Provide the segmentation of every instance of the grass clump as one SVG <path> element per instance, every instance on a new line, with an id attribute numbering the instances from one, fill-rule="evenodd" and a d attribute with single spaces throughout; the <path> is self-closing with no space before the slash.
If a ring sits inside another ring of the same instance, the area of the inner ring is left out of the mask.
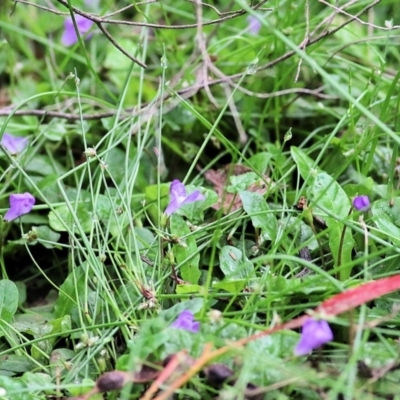
<path id="1" fill-rule="evenodd" d="M 325 301 L 330 298 L 339 310 L 340 298 L 334 296 L 366 283 L 397 274 L 399 257 L 399 123 L 397 26 L 398 8 L 394 0 L 357 2 L 243 1 L 122 2 L 69 1 L 26 3 L 6 0 L 0 18 L 0 133 L 2 137 L 0 196 L 2 210 L 0 261 L 0 399 L 96 398 L 160 400 L 166 398 L 231 399 L 395 399 L 398 374 L 398 294 L 394 285 L 374 296 L 349 299 L 353 306 L 323 315 Z M 301 326 L 311 319 L 310 350 L 325 345 L 321 350 L 297 353 Z M 325 328 L 320 343 L 314 339 L 320 325 Z M 263 337 L 251 336 L 265 330 Z M 332 330 L 333 342 L 325 327 Z"/>

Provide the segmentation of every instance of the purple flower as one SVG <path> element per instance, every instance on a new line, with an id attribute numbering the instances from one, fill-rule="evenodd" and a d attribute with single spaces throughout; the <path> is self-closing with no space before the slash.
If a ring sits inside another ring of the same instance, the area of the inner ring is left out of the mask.
<path id="1" fill-rule="evenodd" d="M 30 212 L 32 208 L 35 203 L 35 198 L 29 193 L 27 192 L 22 194 L 11 194 L 9 200 L 10 208 L 4 216 L 4 220 L 9 222 L 21 216 Z"/>
<path id="2" fill-rule="evenodd" d="M 78 41 L 78 37 L 71 17 L 66 17 L 64 24 L 64 32 L 61 40 L 62 44 L 66 46 L 70 46 L 74 44 Z M 90 20 L 82 16 L 77 14 L 75 17 L 76 24 L 80 35 L 87 33 L 93 25 L 93 21 Z"/>
<path id="3" fill-rule="evenodd" d="M 8 152 L 14 155 L 15 155 L 22 152 L 28 144 L 29 143 L 29 139 L 24 137 L 17 137 L 7 133 L 4 133 L 0 143 Z"/>
<path id="4" fill-rule="evenodd" d="M 94 8 L 98 7 L 99 1 L 100 0 L 85 0 L 85 4 L 89 7 Z"/>
<path id="5" fill-rule="evenodd" d="M 170 201 L 164 213 L 169 216 L 178 210 L 182 205 L 195 202 L 200 200 L 204 200 L 204 196 L 197 190 L 188 195 L 186 193 L 186 189 L 183 183 L 178 180 L 173 180 L 170 187 Z"/>
<path id="6" fill-rule="evenodd" d="M 194 317 L 192 312 L 188 310 L 185 310 L 180 313 L 178 317 L 170 326 L 178 329 L 182 329 L 191 332 L 196 333 L 198 332 L 200 327 L 200 323 L 198 321 L 194 321 Z"/>
<path id="7" fill-rule="evenodd" d="M 262 26 L 261 22 L 255 17 L 251 15 L 250 14 L 247 18 L 248 24 L 248 28 L 249 32 L 255 35 L 257 35 L 259 32 Z"/>
<path id="8" fill-rule="evenodd" d="M 353 200 L 353 205 L 356 210 L 361 211 L 366 211 L 369 209 L 370 205 L 370 201 L 368 197 L 369 196 L 363 195 L 365 196 L 356 196 Z"/>
<path id="9" fill-rule="evenodd" d="M 300 340 L 295 349 L 295 354 L 300 356 L 306 354 L 328 342 L 333 340 L 333 334 L 329 325 L 325 320 L 316 320 L 310 317 L 304 324 L 302 328 L 302 332 Z"/>

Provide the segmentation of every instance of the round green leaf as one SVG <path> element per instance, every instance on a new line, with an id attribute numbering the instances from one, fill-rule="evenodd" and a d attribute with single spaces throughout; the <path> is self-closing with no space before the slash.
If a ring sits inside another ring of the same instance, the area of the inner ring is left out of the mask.
<path id="1" fill-rule="evenodd" d="M 61 232 L 66 232 L 72 230 L 74 222 L 73 214 L 70 211 L 67 204 L 56 209 L 56 212 L 51 211 L 49 214 L 49 221 L 50 227 L 56 231 Z M 92 216 L 83 204 L 78 204 L 76 211 L 76 218 L 79 222 L 82 228 L 85 233 L 90 232 L 93 223 Z M 73 208 L 76 206 L 72 206 Z"/>
<path id="2" fill-rule="evenodd" d="M 15 313 L 17 309 L 18 305 L 19 292 L 17 286 L 12 281 L 4 279 L 0 281 L 0 320 L 7 322 L 11 322 L 12 318 Z"/>

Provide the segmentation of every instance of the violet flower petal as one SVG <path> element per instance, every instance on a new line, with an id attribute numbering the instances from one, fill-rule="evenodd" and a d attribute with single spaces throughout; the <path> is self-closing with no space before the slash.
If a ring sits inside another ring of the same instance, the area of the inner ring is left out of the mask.
<path id="1" fill-rule="evenodd" d="M 200 323 L 198 321 L 194 321 L 194 317 L 192 312 L 188 310 L 183 310 L 179 315 L 175 321 L 171 324 L 171 327 L 188 331 L 193 333 L 197 333 L 198 332 L 200 327 Z"/>
<path id="2" fill-rule="evenodd" d="M 78 40 L 77 34 L 75 30 L 73 22 L 71 17 L 66 17 L 64 24 L 64 32 L 61 41 L 63 45 L 68 46 L 75 44 Z M 82 35 L 89 31 L 94 22 L 82 16 L 77 14 L 75 18 L 78 30 L 80 35 Z"/>
<path id="3" fill-rule="evenodd" d="M 170 195 L 176 197 L 186 197 L 186 189 L 183 183 L 182 183 L 178 180 L 176 179 L 172 181 L 170 188 Z"/>
<path id="4" fill-rule="evenodd" d="M 262 26 L 261 22 L 255 17 L 250 15 L 250 16 L 247 17 L 248 24 L 248 28 L 249 32 L 255 35 L 257 35 L 259 32 Z"/>
<path id="5" fill-rule="evenodd" d="M 187 194 L 186 189 L 183 183 L 178 180 L 173 180 L 170 187 L 170 201 L 164 213 L 169 216 L 178 210 L 183 204 L 187 204 L 204 199 L 204 196 L 197 190 L 188 195 Z"/>
<path id="6" fill-rule="evenodd" d="M 6 148 L 8 152 L 14 155 L 15 155 L 22 152 L 27 146 L 29 142 L 29 139 L 24 137 L 17 137 L 7 133 L 4 133 L 2 138 L 0 144 Z"/>
<path id="7" fill-rule="evenodd" d="M 353 205 L 356 210 L 361 211 L 367 211 L 370 207 L 370 201 L 368 197 L 369 196 L 364 195 L 362 196 L 356 196 L 353 200 Z"/>
<path id="8" fill-rule="evenodd" d="M 35 203 L 35 198 L 29 193 L 27 192 L 22 194 L 11 194 L 9 198 L 10 208 L 4 216 L 4 220 L 9 222 L 21 216 L 30 212 L 32 208 Z"/>
<path id="9" fill-rule="evenodd" d="M 205 198 L 201 193 L 199 190 L 196 190 L 189 195 L 188 195 L 182 203 L 182 205 L 185 204 L 192 203 L 197 201 L 204 200 Z"/>
<path id="10" fill-rule="evenodd" d="M 182 183 L 178 180 L 173 180 L 170 187 L 170 202 L 165 211 L 165 214 L 170 215 L 179 209 L 186 197 L 186 190 L 184 184 Z"/>
<path id="11" fill-rule="evenodd" d="M 89 7 L 93 8 L 97 8 L 99 3 L 99 0 L 85 0 L 85 5 L 87 5 Z"/>
<path id="12" fill-rule="evenodd" d="M 314 320 L 313 318 L 309 318 L 304 324 L 302 328 L 302 332 L 300 340 L 295 349 L 295 354 L 300 356 L 308 353 L 315 349 L 319 348 L 324 344 L 333 340 L 333 334 L 329 325 L 327 321 L 323 320 Z"/>
<path id="13" fill-rule="evenodd" d="M 178 202 L 178 199 L 174 198 L 172 199 L 171 199 L 169 204 L 166 209 L 165 212 L 166 215 L 169 216 L 178 210 L 181 204 L 181 203 Z"/>

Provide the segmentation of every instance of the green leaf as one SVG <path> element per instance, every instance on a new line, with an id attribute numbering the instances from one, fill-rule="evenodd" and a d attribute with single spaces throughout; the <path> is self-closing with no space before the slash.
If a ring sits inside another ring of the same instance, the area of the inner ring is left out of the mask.
<path id="1" fill-rule="evenodd" d="M 68 315 L 69 315 L 74 322 L 79 322 L 78 315 L 78 306 L 80 297 L 85 296 L 86 291 L 87 291 L 85 279 L 85 270 L 83 266 L 79 266 L 72 271 L 60 287 L 59 296 L 54 305 L 54 311 L 56 318 L 63 318 Z"/>
<path id="2" fill-rule="evenodd" d="M 231 293 L 237 293 L 243 290 L 243 289 L 246 285 L 246 280 L 242 279 L 241 280 L 225 281 L 214 283 L 212 284 L 213 289 L 222 290 Z"/>
<path id="3" fill-rule="evenodd" d="M 179 243 L 173 245 L 173 253 L 177 262 L 182 279 L 192 284 L 197 284 L 201 274 L 199 267 L 200 256 L 197 247 L 196 241 L 188 226 L 181 216 L 173 214 L 170 219 L 170 224 L 171 234 L 177 237 L 186 237 Z"/>
<path id="4" fill-rule="evenodd" d="M 287 219 L 287 220 L 285 229 L 294 237 L 296 238 L 296 245 L 299 246 L 308 241 L 307 246 L 309 250 L 314 250 L 318 248 L 318 241 L 316 240 L 314 232 L 311 227 L 307 224 L 301 219 L 295 217 L 291 217 Z"/>
<path id="5" fill-rule="evenodd" d="M 19 293 L 18 298 L 19 296 L 18 302 L 19 306 L 26 302 L 27 296 L 27 286 L 25 282 L 17 281 L 16 280 L 15 284 L 17 288 Z"/>
<path id="6" fill-rule="evenodd" d="M 52 378 L 50 375 L 43 373 L 36 372 L 36 373 L 29 372 L 25 372 L 21 378 L 21 381 L 26 382 L 28 388 L 30 392 L 35 391 L 42 393 L 43 392 L 43 388 L 50 387 L 51 387 L 52 383 Z"/>
<path id="7" fill-rule="evenodd" d="M 360 194 L 367 194 L 371 193 L 375 185 L 374 181 L 370 176 L 359 181 L 359 183 L 355 184 L 348 184 L 343 187 L 346 193 L 350 198 L 356 196 Z M 386 193 L 386 189 L 385 191 L 380 190 L 379 193 Z"/>
<path id="8" fill-rule="evenodd" d="M 349 278 L 350 276 L 352 265 L 351 267 L 352 259 L 352 252 L 354 245 L 354 241 L 352 233 L 350 228 L 345 228 L 345 225 L 333 218 L 326 218 L 326 223 L 329 229 L 329 246 L 333 257 L 335 262 L 335 266 L 339 267 L 343 265 L 347 264 L 346 269 L 340 269 L 340 279 L 343 281 Z M 342 243 L 342 247 L 340 249 L 341 238 L 343 234 L 343 229 L 346 229 L 344 235 Z"/>
<path id="9" fill-rule="evenodd" d="M 261 152 L 254 155 L 248 160 L 252 167 L 260 174 L 265 174 L 265 173 L 270 165 L 272 156 L 271 153 L 267 152 Z"/>
<path id="10" fill-rule="evenodd" d="M 330 216 L 324 209 L 342 219 L 346 219 L 349 214 L 351 207 L 350 199 L 342 188 L 331 176 L 324 172 L 317 174 L 308 192 L 308 197 L 313 203 L 313 205 L 321 209 L 321 216 Z"/>
<path id="11" fill-rule="evenodd" d="M 264 145 L 266 151 L 270 154 L 272 159 L 274 160 L 275 168 L 280 169 L 282 169 L 287 162 L 287 159 L 280 146 L 278 146 L 274 143 L 270 142 L 267 141 Z"/>
<path id="12" fill-rule="evenodd" d="M 66 232 L 72 230 L 75 223 L 73 216 L 69 209 L 67 205 L 56 208 L 56 213 L 52 211 L 49 214 L 49 221 L 50 227 L 56 231 L 61 232 Z M 93 222 L 92 217 L 90 213 L 86 208 L 84 204 L 78 204 L 76 211 L 76 218 L 85 233 L 90 232 Z M 72 209 L 75 210 L 76 205 L 71 205 Z M 64 223 L 67 226 L 65 228 Z"/>
<path id="13" fill-rule="evenodd" d="M 218 195 L 213 190 L 202 188 L 201 191 L 205 198 L 204 200 L 193 202 L 194 203 L 184 204 L 177 212 L 178 214 L 186 216 L 188 220 L 195 223 L 198 222 L 202 222 L 204 219 L 204 211 L 218 201 Z M 191 193 L 196 190 L 199 188 L 189 184 L 186 188 L 189 195 Z"/>
<path id="14" fill-rule="evenodd" d="M 199 285 L 198 285 L 178 284 L 175 290 L 177 294 L 181 294 L 198 293 L 204 293 L 204 287 Z"/>
<path id="15" fill-rule="evenodd" d="M 250 342 L 248 346 L 249 351 L 253 353 L 254 357 L 252 357 L 256 363 L 258 362 L 257 357 L 258 354 L 267 354 L 271 357 L 291 357 L 293 353 L 293 350 L 297 343 L 299 339 L 298 335 L 294 335 L 287 331 L 282 331 L 280 332 L 276 332 L 275 334 L 262 337 L 259 340 Z M 280 373 L 277 371 L 278 375 Z"/>
<path id="16" fill-rule="evenodd" d="M 47 225 L 44 225 L 36 227 L 36 231 L 38 240 L 44 247 L 49 249 L 57 247 L 57 243 L 61 236 L 62 235 L 52 230 Z M 44 243 L 46 242 L 53 242 L 51 243 Z"/>
<path id="17" fill-rule="evenodd" d="M 32 172 L 36 175 L 48 176 L 56 174 L 60 176 L 66 173 L 68 171 L 63 164 L 53 158 L 43 155 L 36 154 L 28 163 L 25 168 L 27 172 Z"/>
<path id="18" fill-rule="evenodd" d="M 274 214 L 270 209 L 263 196 L 259 194 L 254 192 L 243 191 L 239 193 L 242 201 L 244 210 L 248 213 L 252 221 L 253 226 L 256 228 L 261 228 L 262 232 L 262 240 L 273 240 L 276 238 L 277 226 L 277 222 L 276 218 Z"/>
<path id="19" fill-rule="evenodd" d="M 171 333 L 167 331 L 165 321 L 161 318 L 152 318 L 144 321 L 141 326 L 139 334 L 134 336 L 132 340 L 127 344 L 131 352 L 134 352 L 135 357 L 139 359 L 146 359 L 151 354 L 155 354 L 156 350 L 157 352 L 163 347 Z M 122 362 L 118 362 L 118 366 L 122 368 Z M 130 359 L 124 359 L 127 361 Z"/>
<path id="20" fill-rule="evenodd" d="M 347 218 L 351 209 L 351 204 L 347 195 L 340 185 L 329 175 L 323 172 L 318 174 L 315 178 L 312 185 L 308 191 L 308 196 L 315 208 L 319 208 L 318 215 L 324 217 L 329 230 L 329 244 L 336 267 L 352 262 L 352 250 L 354 246 L 354 242 L 351 230 L 338 220 Z M 346 280 L 350 275 L 351 269 L 350 264 L 347 269 L 342 269 L 340 273 L 341 280 Z M 337 217 L 337 218 L 329 216 L 328 212 Z M 343 229 L 345 229 L 344 235 L 342 240 Z"/>
<path id="21" fill-rule="evenodd" d="M 26 392 L 26 383 L 21 382 L 21 378 L 10 378 L 11 375 L 8 374 L 6 368 L 4 375 L 2 369 L 0 369 L 0 387 L 4 389 L 8 395 L 6 398 L 4 395 L 3 399 L 7 400 L 10 399 L 9 394 L 10 392 L 13 393 L 12 400 L 37 400 L 31 394 Z M 0 362 L 0 368 L 4 367 L 3 366 L 3 362 Z M 7 365 L 4 366 L 7 368 Z"/>
<path id="22" fill-rule="evenodd" d="M 53 349 L 55 343 L 60 337 L 65 336 L 65 332 L 70 333 L 71 327 L 71 321 L 69 315 L 65 315 L 64 317 L 54 319 L 54 316 L 47 317 L 40 314 L 31 313 L 33 314 L 19 314 L 15 317 L 15 321 L 12 325 L 15 331 L 27 334 L 37 339 L 49 336 L 51 337 L 42 340 L 31 347 L 31 354 L 34 359 L 41 361 L 45 361 L 43 353 L 50 355 Z"/>
<path id="23" fill-rule="evenodd" d="M 126 173 L 126 168 L 125 170 L 126 162 L 126 155 L 124 151 L 118 148 L 113 148 L 107 152 L 107 156 L 106 160 L 108 173 L 112 176 L 114 180 L 118 185 L 125 181 Z"/>
<path id="24" fill-rule="evenodd" d="M 220 262 L 220 267 L 225 276 L 226 280 L 231 281 L 244 279 L 247 280 L 254 275 L 254 267 L 251 261 L 247 259 L 243 252 L 235 247 L 231 246 L 225 246 L 221 249 L 219 258 Z"/>
<path id="25" fill-rule="evenodd" d="M 50 358 L 51 362 L 49 363 L 48 367 L 53 377 L 54 377 L 58 376 L 60 369 L 59 365 L 68 365 L 68 362 L 76 356 L 78 354 L 75 351 L 70 349 L 57 346 L 55 350 L 51 353 Z M 67 340 L 65 343 L 68 344 Z"/>
<path id="26" fill-rule="evenodd" d="M 17 287 L 14 282 L 5 279 L 0 281 L 0 321 L 2 320 L 5 322 L 11 322 L 14 315 L 16 311 L 18 306 L 19 292 Z"/>
<path id="27" fill-rule="evenodd" d="M 71 394 L 72 395 L 78 398 L 80 397 L 78 396 L 83 396 L 92 390 L 95 385 L 95 382 L 89 378 L 83 378 L 79 385 L 75 386 L 71 386 L 68 390 Z M 100 395 L 90 396 L 90 400 L 99 400 L 104 398 L 101 393 Z"/>
<path id="28" fill-rule="evenodd" d="M 112 214 L 112 208 L 113 208 L 112 204 L 110 200 L 107 196 L 103 195 L 99 194 L 101 195 L 98 195 L 95 201 L 95 211 L 98 218 L 101 222 L 105 224 L 109 221 L 110 217 Z"/>
<path id="29" fill-rule="evenodd" d="M 148 213 L 154 221 L 158 221 L 158 213 L 164 211 L 167 206 L 168 202 L 169 185 L 163 183 L 160 187 L 160 194 L 161 200 L 160 204 L 161 210 L 158 210 L 157 204 L 158 202 L 158 185 L 150 185 L 146 187 L 145 192 L 146 209 Z"/>
<path id="30" fill-rule="evenodd" d="M 47 201 L 51 203 L 60 201 L 61 195 L 60 190 L 57 183 L 60 175 L 57 173 L 54 173 L 43 176 L 45 177 L 40 176 L 36 176 L 30 177 L 40 190 Z"/>
<path id="31" fill-rule="evenodd" d="M 292 157 L 297 166 L 301 176 L 304 180 L 308 179 L 311 171 L 316 169 L 320 171 L 316 166 L 314 160 L 312 159 L 307 155 L 300 149 L 298 147 L 292 146 L 290 149 Z"/>
<path id="32" fill-rule="evenodd" d="M 390 205 L 388 200 L 381 200 L 375 201 L 372 205 L 373 220 L 378 229 L 387 235 L 389 240 L 393 242 L 395 245 L 400 246 L 400 197 L 393 198 L 393 206 Z"/>
<path id="33" fill-rule="evenodd" d="M 131 232 L 133 237 L 132 241 L 133 243 L 133 240 L 137 241 L 135 247 L 132 242 L 132 251 L 133 250 L 149 250 L 155 247 L 158 240 L 149 229 L 145 228 L 142 228 L 138 226 L 134 226 Z"/>
<path id="34" fill-rule="evenodd" d="M 113 210 L 111 216 L 108 226 L 110 233 L 114 238 L 118 238 L 127 234 L 128 230 L 127 228 L 129 224 L 129 215 L 125 212 L 120 213 L 122 214 L 116 213 L 115 214 Z M 122 241 L 118 240 L 119 245 L 122 246 Z M 117 207 L 117 211 L 119 210 Z"/>
<path id="35" fill-rule="evenodd" d="M 136 286 L 132 282 L 128 282 L 120 286 L 119 287 L 115 296 L 119 309 L 128 309 L 139 303 L 141 299 Z"/>
<path id="36" fill-rule="evenodd" d="M 253 184 L 260 183 L 262 183 L 262 181 L 258 175 L 254 172 L 249 172 L 239 175 L 234 175 L 230 176 L 230 180 L 231 184 L 227 187 L 227 191 L 231 193 L 237 193 L 241 191 L 245 191 L 247 188 Z"/>
<path id="37" fill-rule="evenodd" d="M 39 127 L 39 131 L 40 135 L 43 135 L 48 139 L 52 141 L 60 142 L 64 137 L 67 133 L 67 131 L 64 123 L 54 123 L 54 122 L 50 124 L 41 124 Z"/>
<path id="38" fill-rule="evenodd" d="M 6 376 L 11 376 L 25 372 L 31 370 L 33 366 L 29 359 L 24 355 L 6 354 L 8 355 L 0 356 L 0 387 L 6 387 L 2 383 L 2 379 Z"/>

